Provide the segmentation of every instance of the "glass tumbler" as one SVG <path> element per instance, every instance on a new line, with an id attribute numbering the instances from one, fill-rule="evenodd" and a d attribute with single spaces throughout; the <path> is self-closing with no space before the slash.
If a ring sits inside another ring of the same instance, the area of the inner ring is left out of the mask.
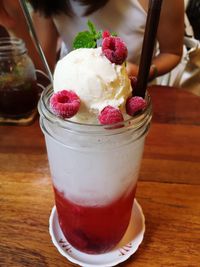
<path id="1" fill-rule="evenodd" d="M 152 114 L 151 99 L 147 94 L 147 108 L 136 116 L 127 120 L 122 123 L 110 126 L 83 124 L 62 119 L 54 115 L 49 108 L 49 100 L 52 94 L 52 88 L 47 88 L 42 94 L 38 105 L 40 116 L 40 125 L 45 137 L 46 144 L 55 197 L 55 202 L 57 210 L 59 222 L 62 231 L 69 243 L 80 251 L 92 254 L 97 254 L 106 252 L 113 248 L 122 238 L 126 231 L 130 220 L 144 146 L 145 138 L 150 125 Z"/>
<path id="2" fill-rule="evenodd" d="M 30 124 L 34 119 L 37 113 L 38 91 L 37 87 L 35 69 L 31 59 L 30 58 L 27 53 L 27 49 L 23 40 L 13 37 L 2 37 L 0 40 L 0 124 L 12 124 L 16 125 L 24 124 L 22 125 Z"/>

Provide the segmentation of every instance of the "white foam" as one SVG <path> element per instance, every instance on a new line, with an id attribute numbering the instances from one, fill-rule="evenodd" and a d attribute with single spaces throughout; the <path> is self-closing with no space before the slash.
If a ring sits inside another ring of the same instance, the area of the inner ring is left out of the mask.
<path id="1" fill-rule="evenodd" d="M 80 150 L 69 148 L 57 142 L 46 134 L 46 140 L 49 160 L 53 183 L 57 190 L 64 193 L 65 197 L 78 204 L 90 206 L 107 204 L 117 199 L 125 192 L 129 192 L 135 185 L 137 181 L 142 153 L 143 153 L 144 137 L 130 144 L 125 145 L 121 147 L 112 148 L 105 144 L 109 144 L 110 140 L 105 141 L 105 136 L 104 139 L 104 144 L 99 144 L 96 150 L 94 149 L 90 151 L 84 150 L 86 149 L 81 150 L 81 143 L 80 146 Z"/>

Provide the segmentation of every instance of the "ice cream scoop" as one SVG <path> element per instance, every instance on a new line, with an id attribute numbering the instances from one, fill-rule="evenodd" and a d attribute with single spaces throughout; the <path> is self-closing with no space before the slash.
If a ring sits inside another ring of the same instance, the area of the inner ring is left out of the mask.
<path id="1" fill-rule="evenodd" d="M 131 95 L 132 87 L 126 69 L 125 64 L 118 65 L 111 62 L 104 54 L 101 47 L 96 48 L 82 48 L 74 50 L 57 62 L 54 73 L 54 80 L 53 86 L 54 88 L 54 93 L 62 90 L 70 90 L 75 92 L 80 99 L 81 103 L 80 108 L 77 114 L 70 119 L 74 121 L 84 123 L 98 123 L 98 116 L 103 109 L 107 106 L 111 106 L 120 109 L 122 113 L 126 114 L 125 107 L 127 98 Z"/>

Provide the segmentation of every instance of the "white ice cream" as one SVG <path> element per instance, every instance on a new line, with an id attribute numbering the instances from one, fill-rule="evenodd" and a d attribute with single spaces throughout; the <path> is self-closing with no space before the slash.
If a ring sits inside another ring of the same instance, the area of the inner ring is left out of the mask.
<path id="1" fill-rule="evenodd" d="M 73 117 L 72 120 L 84 123 L 93 123 L 97 122 L 97 117 L 101 110 L 108 105 L 118 108 L 125 114 L 125 106 L 126 100 L 131 94 L 131 88 L 130 81 L 127 74 L 125 64 L 121 65 L 117 65 L 110 62 L 103 54 L 101 47 L 93 49 L 91 48 L 83 48 L 75 50 L 66 55 L 63 59 L 59 60 L 56 66 L 54 74 L 54 91 L 57 92 L 64 89 L 75 91 L 81 100 L 81 106 L 79 111 L 76 116 Z"/>

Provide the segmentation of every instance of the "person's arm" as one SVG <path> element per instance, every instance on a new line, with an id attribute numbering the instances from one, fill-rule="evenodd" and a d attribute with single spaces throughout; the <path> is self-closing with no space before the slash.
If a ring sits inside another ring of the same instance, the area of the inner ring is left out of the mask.
<path id="1" fill-rule="evenodd" d="M 184 26 L 184 1 L 182 0 L 170 1 L 172 0 L 163 0 L 163 4 L 161 12 L 157 35 L 157 39 L 159 44 L 159 48 L 160 52 L 157 56 L 153 58 L 152 66 L 150 69 L 150 79 L 154 78 L 155 74 L 158 76 L 162 75 L 168 72 L 174 68 L 178 64 L 181 59 L 183 46 Z M 138 72 L 138 66 L 132 63 L 127 64 L 128 71 L 130 75 L 137 76 Z M 140 0 L 141 3 L 146 10 L 148 9 L 148 1 L 144 0 L 142 1 Z"/>
<path id="2" fill-rule="evenodd" d="M 40 69 L 46 72 L 44 65 L 34 44 L 30 35 L 28 27 L 22 10 L 19 1 L 7 0 L 0 0 L 0 22 L 3 26 L 7 28 L 8 31 L 12 33 L 16 36 L 23 39 L 25 42 L 30 55 L 34 63 L 36 68 Z M 41 22 L 36 22 L 36 26 L 35 28 L 41 45 L 44 50 L 44 53 L 51 68 L 53 70 L 55 62 L 56 52 L 56 48 L 58 35 L 54 25 L 51 19 L 46 19 L 40 18 L 40 21 Z M 51 48 L 51 53 L 48 52 Z"/>
<path id="3" fill-rule="evenodd" d="M 37 12 L 33 12 L 32 16 L 37 35 L 42 48 L 46 57 L 46 58 L 51 70 L 53 71 L 56 63 L 57 51 L 58 40 L 59 36 L 56 28 L 52 19 L 51 18 L 47 18 L 43 16 Z"/>
<path id="4" fill-rule="evenodd" d="M 174 68 L 180 61 L 182 56 L 183 45 L 184 29 L 184 1 L 182 0 L 170 1 L 172 0 L 163 0 L 163 4 L 157 35 L 159 46 L 160 53 L 153 60 L 153 64 L 157 67 L 158 75 L 162 75 L 168 72 Z"/>
<path id="5" fill-rule="evenodd" d="M 6 0 L 5 2 L 5 0 L 0 0 L 0 24 L 6 28 L 9 29 L 13 27 L 15 23 L 14 19 L 9 15 L 9 11 L 8 13 L 5 5 Z"/>
<path id="6" fill-rule="evenodd" d="M 20 5 L 19 1 L 5 0 L 0 0 L 0 23 L 8 30 L 10 34 L 15 35 L 15 36 L 24 40 L 26 44 L 29 54 L 31 57 L 36 67 L 41 69 L 44 70 L 43 64 L 35 47 L 32 41 L 30 36 L 28 27 Z"/>

